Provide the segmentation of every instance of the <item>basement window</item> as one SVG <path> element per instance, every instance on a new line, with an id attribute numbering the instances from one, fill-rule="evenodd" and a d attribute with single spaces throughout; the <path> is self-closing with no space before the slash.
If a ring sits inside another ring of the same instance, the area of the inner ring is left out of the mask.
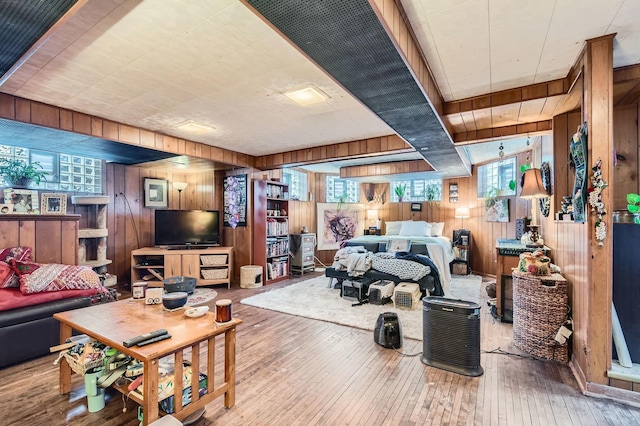
<path id="1" fill-rule="evenodd" d="M 501 196 L 511 196 L 516 195 L 516 190 L 509 187 L 509 183 L 516 178 L 516 157 L 512 157 L 478 166 L 478 198 L 487 198 Z"/>
<path id="2" fill-rule="evenodd" d="M 329 203 L 358 203 L 360 199 L 360 184 L 356 181 L 348 179 L 342 179 L 338 176 L 326 175 L 326 189 L 325 200 Z"/>
<path id="3" fill-rule="evenodd" d="M 48 173 L 41 181 L 39 185 L 32 183 L 30 189 L 54 191 L 62 191 L 92 193 L 102 194 L 102 168 L 103 164 L 101 159 L 46 151 L 6 145 L 0 145 L 0 157 L 9 160 L 15 159 L 27 163 L 33 163 L 37 162 L 43 167 L 38 169 Z M 9 187 L 8 183 L 0 175 L 0 186 Z"/>
<path id="4" fill-rule="evenodd" d="M 390 185 L 391 189 L 391 202 L 399 202 L 399 196 L 396 191 L 396 188 L 404 188 L 404 193 L 402 197 L 402 201 L 416 201 L 440 201 L 442 197 L 442 179 L 415 179 L 413 180 L 392 181 Z"/>
<path id="5" fill-rule="evenodd" d="M 289 185 L 289 200 L 307 201 L 308 187 L 308 178 L 307 173 L 298 170 L 290 169 L 283 169 L 283 182 Z"/>

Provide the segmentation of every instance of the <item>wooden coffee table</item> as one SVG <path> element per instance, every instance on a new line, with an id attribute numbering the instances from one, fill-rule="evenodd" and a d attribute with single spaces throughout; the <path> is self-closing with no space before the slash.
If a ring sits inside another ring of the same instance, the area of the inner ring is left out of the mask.
<path id="1" fill-rule="evenodd" d="M 235 349 L 236 327 L 242 320 L 236 319 L 219 326 L 214 322 L 215 316 L 210 312 L 199 318 L 185 317 L 183 309 L 171 312 L 164 309 L 162 305 L 145 305 L 143 300 L 126 299 L 119 301 L 54 314 L 54 318 L 60 321 L 60 340 L 62 344 L 72 336 L 72 329 L 81 332 L 144 363 L 143 394 L 136 391 L 129 392 L 126 386 L 113 386 L 143 407 L 144 419 L 143 424 L 146 425 L 159 418 L 158 395 L 158 360 L 168 355 L 174 355 L 174 417 L 182 420 L 208 403 L 224 394 L 224 406 L 230 409 L 235 403 Z M 200 354 L 204 346 L 206 351 L 207 393 L 200 398 L 198 391 L 192 392 L 191 403 L 182 407 L 184 349 L 191 348 L 192 389 L 199 389 Z M 123 341 L 158 329 L 166 329 L 173 337 L 140 347 L 134 346 L 127 348 L 123 346 Z M 215 372 L 215 337 L 224 334 L 224 382 L 216 386 L 214 382 Z M 59 388 L 61 394 L 68 394 L 71 390 L 71 368 L 64 359 L 60 364 L 60 377 Z"/>

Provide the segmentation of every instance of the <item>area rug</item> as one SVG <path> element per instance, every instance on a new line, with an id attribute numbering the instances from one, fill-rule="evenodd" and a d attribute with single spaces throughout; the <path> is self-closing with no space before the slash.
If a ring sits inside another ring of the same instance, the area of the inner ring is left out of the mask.
<path id="1" fill-rule="evenodd" d="M 383 312 L 397 312 L 401 324 L 403 336 L 411 339 L 422 340 L 423 318 L 422 301 L 419 309 L 411 310 L 398 309 L 394 308 L 392 303 L 381 305 L 366 304 L 359 306 L 352 306 L 353 302 L 340 298 L 340 290 L 328 288 L 329 278 L 322 276 L 285 287 L 255 295 L 241 300 L 243 304 L 309 318 L 331 322 L 367 330 L 374 330 L 378 315 Z M 450 293 L 447 298 L 458 299 L 479 303 L 482 276 L 470 275 L 468 276 L 452 276 Z"/>
<path id="2" fill-rule="evenodd" d="M 189 295 L 186 305 L 190 306 L 194 306 L 202 304 L 207 302 L 213 299 L 217 296 L 217 291 L 207 288 L 202 288 L 196 287 L 193 294 Z"/>

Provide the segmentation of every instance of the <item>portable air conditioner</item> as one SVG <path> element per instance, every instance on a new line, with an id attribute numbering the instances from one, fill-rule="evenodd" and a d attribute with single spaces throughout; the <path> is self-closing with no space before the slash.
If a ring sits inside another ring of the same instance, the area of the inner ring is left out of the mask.
<path id="1" fill-rule="evenodd" d="M 399 349 L 402 345 L 402 334 L 401 327 L 397 313 L 391 312 L 386 312 L 379 315 L 377 319 L 374 331 L 374 341 L 378 344 L 386 348 L 392 348 Z"/>
<path id="2" fill-rule="evenodd" d="M 405 309 L 410 310 L 419 308 L 421 293 L 419 285 L 415 283 L 406 283 L 400 282 L 395 288 L 393 294 L 394 307 L 401 309 Z"/>
<path id="3" fill-rule="evenodd" d="M 394 281 L 381 280 L 369 286 L 368 297 L 370 303 L 376 305 L 383 305 L 387 303 L 391 302 L 393 296 L 395 285 Z"/>
<path id="4" fill-rule="evenodd" d="M 450 299 L 439 297 L 424 297 L 423 302 L 423 354 L 421 358 L 422 362 L 430 366 L 469 376 L 479 376 L 483 374 L 483 369 L 480 364 L 480 305 L 474 302 Z"/>

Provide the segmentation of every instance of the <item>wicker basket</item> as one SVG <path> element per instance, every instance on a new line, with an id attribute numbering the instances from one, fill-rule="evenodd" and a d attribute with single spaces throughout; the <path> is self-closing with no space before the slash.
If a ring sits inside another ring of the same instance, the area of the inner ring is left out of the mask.
<path id="1" fill-rule="evenodd" d="M 222 269 L 202 269 L 201 272 L 203 278 L 208 280 L 225 279 L 227 278 L 228 274 L 228 270 L 229 269 L 226 268 Z"/>
<path id="2" fill-rule="evenodd" d="M 96 358 L 91 361 L 87 362 L 81 362 L 82 357 L 80 355 L 73 353 L 69 353 L 68 351 L 63 353 L 64 358 L 68 364 L 74 372 L 80 375 L 84 375 L 88 371 L 94 368 L 103 366 L 104 360 L 104 355 L 102 352 L 96 353 Z"/>
<path id="3" fill-rule="evenodd" d="M 225 265 L 227 262 L 227 255 L 225 254 L 218 254 L 216 255 L 201 255 L 200 258 L 202 265 L 207 266 Z"/>
<path id="4" fill-rule="evenodd" d="M 561 344 L 556 341 L 555 337 L 559 329 L 567 321 L 568 307 L 567 282 L 560 274 L 554 274 L 547 276 L 537 276 L 513 271 L 513 334 L 516 347 L 539 358 L 551 359 L 563 362 L 569 362 L 568 347 L 568 342 Z"/>

